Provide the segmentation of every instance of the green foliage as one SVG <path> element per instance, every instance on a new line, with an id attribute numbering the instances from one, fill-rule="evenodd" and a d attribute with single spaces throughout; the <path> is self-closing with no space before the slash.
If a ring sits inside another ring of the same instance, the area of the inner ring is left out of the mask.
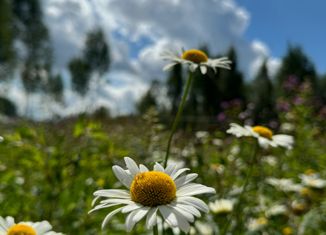
<path id="1" fill-rule="evenodd" d="M 170 100 L 171 106 L 171 111 L 172 115 L 175 115 L 177 111 L 179 102 L 180 102 L 181 96 L 182 95 L 183 79 L 182 67 L 179 63 L 178 65 L 174 66 L 169 74 L 167 81 L 168 96 Z"/>
<path id="2" fill-rule="evenodd" d="M 275 98 L 274 94 L 273 85 L 269 77 L 267 68 L 266 59 L 262 65 L 255 78 L 252 84 L 252 92 L 251 92 L 254 105 L 253 118 L 255 123 L 266 124 L 271 121 L 277 119 L 277 116 L 275 108 Z"/>
<path id="3" fill-rule="evenodd" d="M 11 26 L 12 16 L 10 7 L 10 1 L 8 0 L 4 0 L 0 2 L 0 80 L 8 77 L 8 72 L 11 68 L 13 66 L 13 62 L 15 58 L 15 54 L 13 46 L 14 40 L 12 25 Z"/>
<path id="4" fill-rule="evenodd" d="M 69 63 L 69 68 L 71 76 L 73 89 L 79 93 L 79 94 L 83 95 L 87 92 L 89 83 L 90 75 L 90 69 L 88 64 L 82 59 L 78 58 L 73 58 Z"/>
<path id="5" fill-rule="evenodd" d="M 147 112 L 149 108 L 150 109 L 153 108 L 157 108 L 157 102 L 158 86 L 159 86 L 158 82 L 154 81 L 153 81 L 148 91 L 142 96 L 140 100 L 137 104 L 137 110 L 139 114 L 143 114 Z"/>
<path id="6" fill-rule="evenodd" d="M 290 76 L 296 76 L 301 81 L 299 82 L 308 81 L 314 86 L 315 86 L 316 80 L 316 73 L 315 68 L 313 64 L 309 58 L 303 51 L 299 46 L 291 46 L 290 44 L 287 51 L 285 56 L 283 57 L 281 67 L 278 72 L 276 76 L 276 78 L 278 85 L 279 89 L 281 89 L 281 87 L 286 79 Z"/>
<path id="7" fill-rule="evenodd" d="M 2 114 L 6 116 L 15 117 L 17 114 L 16 107 L 14 103 L 7 99 L 2 97 L 0 97 L 0 114 Z"/>
<path id="8" fill-rule="evenodd" d="M 96 72 L 100 74 L 101 75 L 106 72 L 109 68 L 110 64 L 110 56 L 109 47 L 105 38 L 103 31 L 99 28 L 92 31 L 87 34 L 87 36 L 83 53 L 83 57 L 86 63 L 88 64 L 89 68 L 92 72 Z"/>

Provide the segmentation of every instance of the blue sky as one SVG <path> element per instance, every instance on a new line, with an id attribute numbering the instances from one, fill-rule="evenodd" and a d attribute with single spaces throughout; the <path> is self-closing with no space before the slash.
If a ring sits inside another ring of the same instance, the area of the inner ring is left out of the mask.
<path id="1" fill-rule="evenodd" d="M 272 56 L 278 57 L 282 57 L 286 50 L 288 43 L 294 43 L 302 46 L 304 50 L 315 64 L 317 69 L 321 73 L 326 73 L 326 45 L 326 29 L 324 24 L 326 23 L 326 0 L 314 0 L 310 1 L 306 0 L 273 0 L 269 1 L 253 0 L 237 0 L 238 4 L 246 8 L 250 14 L 250 23 L 245 33 L 245 37 L 249 40 L 252 40 L 258 38 L 263 41 L 269 46 Z"/>

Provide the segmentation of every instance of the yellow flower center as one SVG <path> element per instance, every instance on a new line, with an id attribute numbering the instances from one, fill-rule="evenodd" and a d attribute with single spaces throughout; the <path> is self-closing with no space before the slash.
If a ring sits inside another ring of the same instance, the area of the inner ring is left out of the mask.
<path id="1" fill-rule="evenodd" d="M 182 55 L 182 59 L 191 61 L 198 64 L 202 62 L 207 62 L 208 58 L 208 57 L 203 51 L 195 49 L 189 49 L 191 50 L 184 51 L 184 53 Z"/>
<path id="2" fill-rule="evenodd" d="M 10 227 L 7 233 L 7 235 L 37 235 L 35 229 L 32 227 L 28 225 L 24 224 L 17 224 Z"/>
<path id="3" fill-rule="evenodd" d="M 251 129 L 255 132 L 259 134 L 259 135 L 268 139 L 272 139 L 273 133 L 269 128 L 261 126 L 255 126 Z"/>
<path id="4" fill-rule="evenodd" d="M 175 199 L 176 195 L 176 186 L 173 180 L 169 175 L 162 172 L 152 171 L 140 173 L 135 176 L 130 188 L 131 197 L 133 201 L 142 204 L 142 205 L 151 207 L 160 205 L 164 205 L 169 203 Z"/>

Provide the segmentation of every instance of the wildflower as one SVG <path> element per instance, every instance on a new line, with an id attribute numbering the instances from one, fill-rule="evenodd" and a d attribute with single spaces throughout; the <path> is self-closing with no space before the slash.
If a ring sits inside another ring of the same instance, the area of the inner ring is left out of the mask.
<path id="1" fill-rule="evenodd" d="M 190 174 L 183 174 L 190 169 L 186 168 L 179 169 L 174 165 L 168 165 L 165 169 L 158 163 L 154 164 L 154 171 L 149 171 L 148 168 L 141 164 L 138 166 L 130 157 L 125 157 L 126 170 L 116 165 L 112 168 L 114 173 L 118 179 L 129 190 L 115 189 L 99 190 L 94 193 L 95 198 L 93 204 L 100 198 L 104 197 L 100 204 L 94 207 L 90 212 L 105 208 L 116 206 L 121 206 L 110 212 L 103 221 L 102 229 L 114 215 L 120 212 L 128 214 L 125 224 L 127 232 L 131 231 L 136 223 L 146 216 L 146 226 L 149 230 L 157 223 L 158 211 L 161 214 L 165 222 L 171 227 L 177 227 L 184 232 L 188 232 L 190 228 L 190 223 L 194 222 L 196 217 L 201 217 L 200 211 L 208 212 L 208 206 L 201 200 L 192 196 L 207 193 L 215 193 L 215 189 L 199 184 L 191 183 L 198 175 L 194 173 Z"/>
<path id="2" fill-rule="evenodd" d="M 207 57 L 206 53 L 200 50 L 194 49 L 189 49 L 191 50 L 182 51 L 182 52 L 181 56 L 176 53 L 170 51 L 166 51 L 162 56 L 163 59 L 171 61 L 171 63 L 167 65 L 162 69 L 164 70 L 168 70 L 172 68 L 174 66 L 178 64 L 184 64 L 189 66 L 189 70 L 192 72 L 196 71 L 199 67 L 201 74 L 206 74 L 207 72 L 207 68 L 212 68 L 216 74 L 217 70 L 215 69 L 218 68 L 230 69 L 230 64 L 232 63 L 227 57 L 223 57 L 216 59 L 212 59 Z"/>
<path id="3" fill-rule="evenodd" d="M 310 174 L 303 174 L 299 176 L 301 178 L 302 182 L 302 184 L 308 187 L 318 189 L 322 189 L 326 187 L 326 180 L 320 178 L 318 174 L 317 173 L 314 173 Z"/>
<path id="4" fill-rule="evenodd" d="M 293 233 L 293 229 L 291 227 L 287 226 L 288 227 L 284 227 L 282 230 L 282 234 L 285 235 L 292 235 Z"/>
<path id="5" fill-rule="evenodd" d="M 15 223 L 14 218 L 9 216 L 5 218 L 4 218 L 0 216 L 0 235 L 62 235 L 62 233 L 58 233 L 51 231 L 52 227 L 49 223 L 48 221 L 34 222 L 25 222 Z"/>
<path id="6" fill-rule="evenodd" d="M 260 230 L 266 226 L 268 222 L 268 220 L 264 217 L 260 217 L 255 219 L 250 219 L 247 226 L 250 231 L 256 231 Z"/>
<path id="7" fill-rule="evenodd" d="M 258 142 L 261 147 L 266 148 L 269 146 L 275 147 L 279 146 L 291 149 L 294 142 L 293 137 L 289 135 L 280 134 L 274 135 L 272 131 L 268 128 L 263 126 L 256 126 L 252 127 L 247 125 L 243 127 L 235 123 L 230 123 L 230 127 L 227 131 L 227 133 L 235 135 L 236 137 L 249 136 L 253 137 L 258 139 Z"/>
<path id="8" fill-rule="evenodd" d="M 293 213 L 296 215 L 301 215 L 305 213 L 308 209 L 308 205 L 304 202 L 299 202 L 301 201 L 294 200 L 291 204 L 291 208 Z"/>
<path id="9" fill-rule="evenodd" d="M 224 199 L 219 199 L 221 200 L 217 200 L 214 202 L 209 203 L 209 207 L 212 212 L 216 214 L 225 214 L 230 213 L 233 209 L 234 202 L 232 200 Z"/>
<path id="10" fill-rule="evenodd" d="M 287 192 L 301 192 L 299 191 L 303 188 L 302 187 L 300 184 L 296 184 L 290 179 L 279 179 L 271 177 L 266 179 L 266 182 L 271 185 L 282 191 Z"/>
<path id="11" fill-rule="evenodd" d="M 287 211 L 287 207 L 283 205 L 275 205 L 273 206 L 266 211 L 265 214 L 268 217 L 270 217 L 282 215 L 286 215 Z"/>

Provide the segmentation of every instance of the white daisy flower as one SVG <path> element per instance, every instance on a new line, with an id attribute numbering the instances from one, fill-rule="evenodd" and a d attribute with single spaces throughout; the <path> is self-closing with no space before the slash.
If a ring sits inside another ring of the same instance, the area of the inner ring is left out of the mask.
<path id="1" fill-rule="evenodd" d="M 206 53 L 200 50 L 194 49 L 189 49 L 191 50 L 182 51 L 182 52 L 181 56 L 176 53 L 169 51 L 167 51 L 162 54 L 162 59 L 171 61 L 171 63 L 166 65 L 163 69 L 164 70 L 168 70 L 172 68 L 174 66 L 178 64 L 184 64 L 189 66 L 189 70 L 192 72 L 196 71 L 199 67 L 201 74 L 206 74 L 207 72 L 207 68 L 212 68 L 216 74 L 218 68 L 231 69 L 230 64 L 232 63 L 227 57 L 223 57 L 216 59 L 212 59 L 207 57 Z"/>
<path id="2" fill-rule="evenodd" d="M 271 177 L 266 179 L 266 182 L 271 185 L 282 191 L 287 192 L 300 192 L 302 189 L 303 188 L 302 185 L 298 184 L 296 184 L 290 179 L 284 179 L 286 178 L 281 179 L 273 178 Z"/>
<path id="3" fill-rule="evenodd" d="M 108 214 L 103 221 L 102 229 L 114 215 L 120 212 L 128 215 L 125 223 L 128 233 L 132 230 L 135 224 L 146 216 L 146 227 L 150 230 L 157 222 L 158 213 L 160 213 L 166 223 L 171 227 L 177 227 L 184 232 L 188 232 L 190 228 L 190 223 L 194 222 L 196 217 L 201 217 L 200 211 L 207 213 L 209 210 L 207 205 L 201 200 L 193 196 L 195 195 L 209 193 L 215 193 L 215 189 L 199 184 L 191 183 L 198 175 L 194 173 L 188 174 L 183 174 L 190 169 L 186 168 L 179 169 L 174 165 L 169 165 L 165 168 L 158 163 L 155 164 L 153 171 L 149 171 L 147 167 L 141 164 L 138 166 L 130 157 L 125 157 L 126 170 L 116 165 L 112 167 L 114 173 L 118 179 L 128 190 L 116 189 L 111 189 L 99 190 L 94 193 L 95 198 L 93 204 L 100 198 L 103 197 L 99 204 L 94 207 L 90 212 L 105 208 L 120 206 Z"/>
<path id="4" fill-rule="evenodd" d="M 257 231 L 262 229 L 268 224 L 268 220 L 264 217 L 261 217 L 257 218 L 253 218 L 249 219 L 247 226 L 249 231 Z"/>
<path id="5" fill-rule="evenodd" d="M 210 202 L 209 205 L 210 210 L 214 213 L 217 214 L 225 214 L 229 213 L 233 210 L 234 202 L 232 200 L 224 199 L 219 199 L 214 202 Z"/>
<path id="6" fill-rule="evenodd" d="M 287 214 L 288 209 L 287 208 L 285 205 L 275 205 L 271 207 L 265 212 L 266 217 L 271 217 L 280 215 L 284 215 Z"/>
<path id="7" fill-rule="evenodd" d="M 266 148 L 270 146 L 274 147 L 278 147 L 279 146 L 284 147 L 291 150 L 294 143 L 294 140 L 292 136 L 283 134 L 279 134 L 275 135 L 273 133 L 269 128 L 262 126 L 248 126 L 246 125 L 243 127 L 235 123 L 230 123 L 230 127 L 227 131 L 227 133 L 232 134 L 239 138 L 239 137 L 246 136 L 250 136 L 258 139 L 259 145 L 264 148 Z"/>
<path id="8" fill-rule="evenodd" d="M 5 218 L 4 218 L 0 216 L 0 235 L 63 235 L 62 233 L 58 233 L 51 231 L 52 227 L 48 221 L 34 222 L 25 222 L 15 223 L 14 218 L 9 216 Z"/>
<path id="9" fill-rule="evenodd" d="M 302 182 L 302 184 L 308 187 L 312 188 L 321 189 L 326 187 L 326 180 L 320 178 L 318 174 L 314 173 L 315 174 L 303 174 L 299 176 L 301 178 Z"/>

